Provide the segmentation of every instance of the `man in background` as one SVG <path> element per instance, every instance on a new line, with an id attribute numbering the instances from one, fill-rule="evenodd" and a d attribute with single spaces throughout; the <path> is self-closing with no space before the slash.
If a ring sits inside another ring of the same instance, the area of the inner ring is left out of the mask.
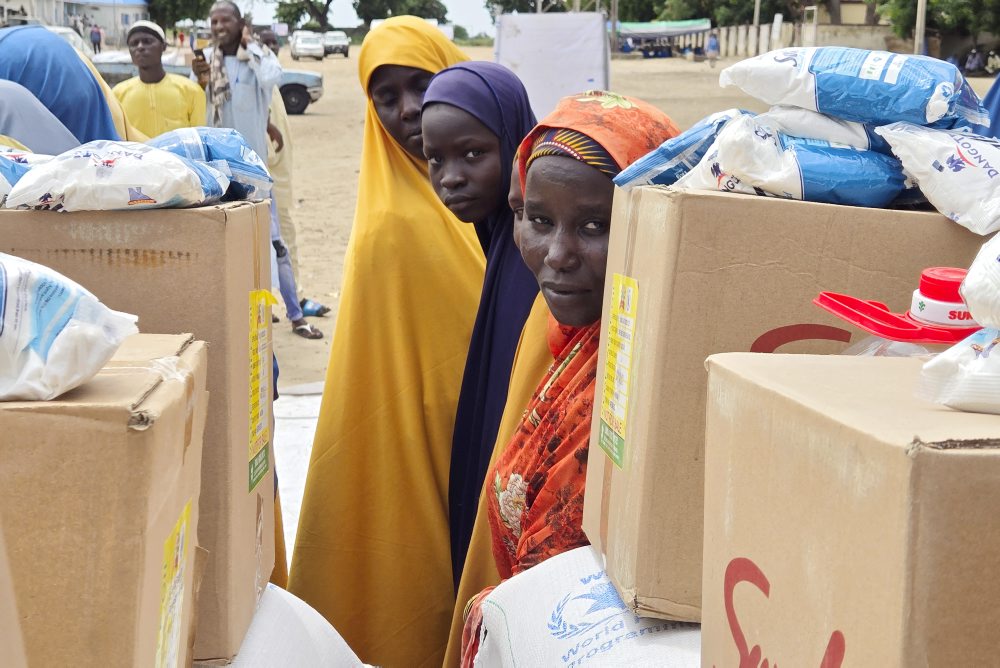
<path id="1" fill-rule="evenodd" d="M 205 126 L 206 118 L 206 98 L 204 90 L 197 84 L 189 79 L 178 75 L 166 73 L 162 63 L 162 58 L 166 45 L 165 33 L 161 27 L 149 21 L 136 21 L 127 32 L 127 43 L 133 63 L 138 67 L 139 75 L 118 84 L 113 91 L 133 126 L 151 138 L 172 130 L 187 127 Z"/>

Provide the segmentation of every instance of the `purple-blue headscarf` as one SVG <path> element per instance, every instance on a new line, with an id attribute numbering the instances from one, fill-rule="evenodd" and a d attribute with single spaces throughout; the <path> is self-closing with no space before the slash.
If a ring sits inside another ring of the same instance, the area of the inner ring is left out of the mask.
<path id="1" fill-rule="evenodd" d="M 463 569 L 478 507 L 478 502 L 505 405 L 514 355 L 524 325 L 538 292 L 537 282 L 525 264 L 513 240 L 513 214 L 507 202 L 512 164 L 518 145 L 536 124 L 525 87 L 514 73 L 499 64 L 484 62 L 466 62 L 441 71 L 432 79 L 424 98 L 424 107 L 434 104 L 448 104 L 471 114 L 499 137 L 503 178 L 498 191 L 496 210 L 485 220 L 474 223 L 487 258 L 487 266 L 481 300 L 471 339 L 456 416 L 450 470 L 449 505 L 453 572 L 456 588 Z"/>

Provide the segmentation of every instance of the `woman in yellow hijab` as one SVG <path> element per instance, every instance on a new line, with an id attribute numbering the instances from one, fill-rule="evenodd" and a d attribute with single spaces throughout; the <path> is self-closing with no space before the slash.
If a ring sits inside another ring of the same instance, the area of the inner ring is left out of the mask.
<path id="1" fill-rule="evenodd" d="M 473 227 L 459 222 L 437 198 L 428 179 L 419 130 L 422 95 L 432 74 L 467 58 L 433 26 L 415 17 L 394 17 L 368 34 L 359 54 L 360 80 L 368 98 L 357 209 L 345 263 L 343 288 L 319 422 L 313 448 L 288 588 L 323 614 L 364 661 L 388 667 L 441 666 L 455 599 L 451 568 L 448 517 L 448 486 L 451 442 L 458 394 L 481 290 L 485 260 Z"/>

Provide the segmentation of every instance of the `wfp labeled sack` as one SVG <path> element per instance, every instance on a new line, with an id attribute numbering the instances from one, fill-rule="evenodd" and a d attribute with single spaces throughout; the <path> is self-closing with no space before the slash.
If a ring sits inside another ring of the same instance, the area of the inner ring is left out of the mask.
<path id="1" fill-rule="evenodd" d="M 924 125 L 943 123 L 989 124 L 989 118 L 978 97 L 955 65 L 930 57 L 841 47 L 807 47 L 777 50 L 736 63 L 720 72 L 720 86 L 737 86 L 748 94 L 773 105 L 791 105 L 848 120 L 879 125 L 902 121 Z"/>
<path id="2" fill-rule="evenodd" d="M 790 199 L 869 207 L 885 207 L 903 191 L 904 177 L 899 162 L 892 157 L 871 151 L 864 151 L 822 140 L 792 137 L 760 123 L 754 118 L 744 116 L 728 122 L 701 165 L 677 183 L 678 187 L 773 195 Z"/>
<path id="3" fill-rule="evenodd" d="M 740 115 L 753 115 L 753 113 L 738 109 L 731 109 L 710 115 L 700 121 L 683 133 L 666 141 L 653 151 L 641 158 L 621 172 L 614 180 L 616 185 L 625 189 L 640 185 L 672 185 L 697 165 L 705 155 L 726 123 Z"/>
<path id="4" fill-rule="evenodd" d="M 230 181 L 216 169 L 143 144 L 131 142 L 98 140 L 70 150 L 46 162 L 33 166 L 10 191 L 6 204 L 7 208 L 24 208 L 72 211 L 162 208 L 199 206 L 220 201 Z"/>
<path id="5" fill-rule="evenodd" d="M 983 245 L 963 281 L 960 292 L 974 320 L 985 327 L 926 363 L 923 368 L 917 396 L 961 410 L 1000 414 L 1000 236 L 995 236 Z"/>
<path id="6" fill-rule="evenodd" d="M 696 668 L 700 666 L 700 629 L 699 625 L 636 617 L 624 604 L 604 570 L 600 557 L 591 546 L 586 546 L 555 556 L 505 581 L 487 596 L 482 603 L 483 621 L 480 636 L 480 648 L 474 665 L 483 667 L 544 666 L 594 666 Z"/>
<path id="7" fill-rule="evenodd" d="M 944 215 L 974 232 L 984 235 L 1000 230 L 1000 141 L 964 132 L 937 130 L 904 123 L 896 123 L 875 129 L 890 145 L 894 154 L 901 160 L 905 169 L 916 181 L 929 202 Z"/>
<path id="8" fill-rule="evenodd" d="M 112 311 L 82 287 L 51 269 L 16 257 L 0 253 L 0 400 L 50 400 L 88 381 L 108 362 L 126 337 L 137 332 L 135 316 Z"/>
<path id="9" fill-rule="evenodd" d="M 228 176 L 232 183 L 227 199 L 256 199 L 266 197 L 271 189 L 272 179 L 263 160 L 247 143 L 241 134 L 234 129 L 222 128 L 197 127 L 180 129 L 165 133 L 149 141 L 148 145 L 162 149 L 197 162 L 210 164 Z"/>

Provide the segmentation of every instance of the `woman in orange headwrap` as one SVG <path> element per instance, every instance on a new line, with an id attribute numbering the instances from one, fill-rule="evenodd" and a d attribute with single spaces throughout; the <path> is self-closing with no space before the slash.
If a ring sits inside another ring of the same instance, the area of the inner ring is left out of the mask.
<path id="1" fill-rule="evenodd" d="M 555 360 L 538 387 L 517 430 L 487 479 L 489 512 L 494 557 L 501 577 L 506 579 L 553 556 L 588 543 L 582 529 L 583 500 L 593 404 L 613 191 L 612 178 L 629 164 L 679 132 L 667 115 L 644 102 L 607 92 L 595 91 L 564 98 L 553 113 L 544 119 L 521 144 L 519 170 L 525 193 L 524 215 L 517 232 L 522 257 L 535 276 L 552 315 L 547 339 Z M 471 600 L 463 640 L 462 666 L 472 666 L 478 648 L 482 602 L 489 588 Z"/>
<path id="2" fill-rule="evenodd" d="M 394 17 L 368 33 L 359 56 L 360 81 L 368 98 L 357 207 L 345 263 L 342 293 L 319 420 L 310 463 L 289 580 L 289 589 L 324 615 L 365 662 L 387 666 L 441 666 L 454 602 L 448 515 L 448 485 L 451 445 L 457 402 L 483 280 L 485 258 L 473 227 L 459 222 L 433 192 L 423 154 L 421 126 L 422 97 L 433 74 L 467 59 L 437 28 L 415 17 Z"/>

